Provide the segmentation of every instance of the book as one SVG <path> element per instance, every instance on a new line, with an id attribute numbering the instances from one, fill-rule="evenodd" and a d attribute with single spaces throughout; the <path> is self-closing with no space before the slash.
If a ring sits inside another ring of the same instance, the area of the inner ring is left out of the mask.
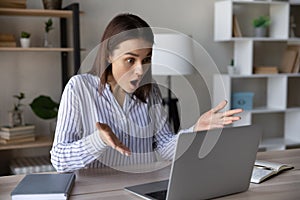
<path id="1" fill-rule="evenodd" d="M 232 25 L 233 23 L 232 29 L 233 29 L 232 31 L 233 37 L 242 37 L 242 35 L 238 20 L 236 16 L 234 14 L 233 17 L 233 21 Z"/>
<path id="2" fill-rule="evenodd" d="M 283 56 L 281 67 L 281 71 L 284 73 L 298 73 L 300 68 L 300 45 L 288 45 L 285 52 Z"/>
<path id="3" fill-rule="evenodd" d="M 290 49 L 286 49 L 286 51 L 284 53 L 283 58 L 281 64 L 281 72 L 286 73 L 290 73 L 294 70 L 293 69 L 296 59 L 297 55 L 297 51 Z"/>
<path id="4" fill-rule="evenodd" d="M 278 68 L 274 66 L 257 66 L 259 67 L 254 67 L 254 74 L 278 74 Z"/>
<path id="5" fill-rule="evenodd" d="M 15 139 L 25 138 L 35 136 L 35 133 L 31 131 L 27 133 L 17 134 L 13 135 L 9 133 L 2 131 L 0 131 L 0 138 L 8 140 Z"/>
<path id="6" fill-rule="evenodd" d="M 300 45 L 288 45 L 287 49 L 288 48 L 290 50 L 292 50 L 296 52 L 296 56 L 293 68 L 292 67 L 291 73 L 297 73 L 299 72 L 300 64 Z"/>
<path id="7" fill-rule="evenodd" d="M 17 45 L 15 41 L 0 41 L 0 47 L 16 47 Z"/>
<path id="8" fill-rule="evenodd" d="M 26 132 L 35 130 L 35 125 L 27 125 L 23 126 L 18 126 L 14 127 L 4 126 L 1 127 L 1 131 L 2 131 L 10 133 L 17 133 Z"/>
<path id="9" fill-rule="evenodd" d="M 12 200 L 30 200 L 41 199 L 62 200 L 67 200 L 69 197 L 72 189 L 75 182 L 75 173 L 63 173 L 61 174 L 27 174 L 18 184 L 11 193 Z"/>
<path id="10" fill-rule="evenodd" d="M 32 131 L 28 130 L 30 131 L 25 131 L 20 133 L 18 132 L 12 134 L 4 131 L 0 131 L 0 138 L 7 139 L 7 140 L 12 139 L 16 139 L 23 138 L 31 136 L 34 136 L 35 135 L 35 131 Z"/>
<path id="11" fill-rule="evenodd" d="M 1 0 L 0 3 L 0 8 L 26 8 L 26 0 Z"/>
<path id="12" fill-rule="evenodd" d="M 0 138 L 0 144 L 14 144 L 27 142 L 31 142 L 35 141 L 35 136 L 33 135 L 34 136 L 22 137 L 23 138 L 8 139 Z"/>
<path id="13" fill-rule="evenodd" d="M 13 34 L 4 33 L 0 33 L 0 41 L 3 42 L 14 42 L 15 40 L 15 38 Z"/>
<path id="14" fill-rule="evenodd" d="M 291 169 L 295 167 L 285 164 L 279 163 L 266 161 L 260 160 L 256 160 L 254 166 L 251 178 L 251 182 L 254 183 L 260 183 L 264 181 L 272 176 L 276 175 L 285 170 Z"/>

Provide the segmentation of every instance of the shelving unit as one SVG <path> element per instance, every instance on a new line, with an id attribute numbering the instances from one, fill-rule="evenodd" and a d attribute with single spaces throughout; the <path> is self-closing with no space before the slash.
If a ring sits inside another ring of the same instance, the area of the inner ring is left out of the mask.
<path id="1" fill-rule="evenodd" d="M 213 103 L 216 104 L 225 97 L 229 102 L 227 109 L 231 109 L 231 97 L 234 92 L 254 92 L 253 105 L 253 109 L 244 112 L 240 121 L 233 125 L 236 126 L 254 124 L 259 124 L 263 130 L 263 136 L 260 147 L 267 150 L 282 149 L 300 147 L 300 96 L 299 92 L 300 78 L 300 73 L 292 74 L 253 74 L 253 66 L 267 65 L 280 66 L 282 57 L 284 50 L 288 44 L 300 44 L 300 35 L 297 37 L 290 38 L 290 16 L 294 16 L 295 21 L 300 28 L 300 5 L 291 4 L 287 1 L 269 1 L 225 0 L 215 2 L 215 12 L 214 37 L 216 42 L 233 42 L 233 56 L 235 64 L 239 71 L 238 75 L 219 74 L 214 76 Z M 261 15 L 268 15 L 271 19 L 271 24 L 268 37 L 257 38 L 253 36 L 252 18 L 253 19 Z M 233 14 L 237 18 L 242 33 L 242 37 L 233 37 Z"/>
<path id="2" fill-rule="evenodd" d="M 18 52 L 35 52 L 39 53 L 56 52 L 61 54 L 61 66 L 62 88 L 63 89 L 69 79 L 69 77 L 77 73 L 80 67 L 80 41 L 79 18 L 80 12 L 78 3 L 74 3 L 60 10 L 29 9 L 18 9 L 0 8 L 0 16 L 8 17 L 9 16 L 14 16 L 45 17 L 55 17 L 59 18 L 60 24 L 60 47 L 51 48 L 39 47 L 22 48 L 20 47 L 0 47 L 0 52 L 7 52 L 11 53 Z M 0 164 L 0 175 L 9 175 L 9 164 L 11 160 L 14 156 L 14 152 L 21 150 L 25 150 L 36 149 L 38 152 L 42 147 L 48 153 L 52 145 L 52 138 L 45 136 L 41 136 L 39 135 L 34 142 L 23 143 L 6 145 L 0 145 L 0 155 L 1 159 Z M 69 55 L 73 55 L 73 62 L 71 67 L 69 61 Z M 68 70 L 72 68 L 72 71 Z M 49 157 L 49 152 L 47 156 Z"/>
<path id="3" fill-rule="evenodd" d="M 40 52 L 61 52 L 62 84 L 62 90 L 67 83 L 69 76 L 77 73 L 80 67 L 80 42 L 79 19 L 80 12 L 78 3 L 73 3 L 66 7 L 61 10 L 55 10 L 33 9 L 20 9 L 0 8 L 0 16 L 21 16 L 44 17 L 56 17 L 60 18 L 60 36 L 61 34 L 60 48 L 52 48 L 36 47 L 24 48 L 18 47 L 14 48 L 8 47 L 0 47 L 0 51 L 13 52 L 33 52 L 31 51 Z M 71 22 L 72 26 L 72 47 L 68 47 L 68 18 Z M 68 57 L 70 52 L 73 54 L 73 72 L 68 72 L 69 66 Z"/>

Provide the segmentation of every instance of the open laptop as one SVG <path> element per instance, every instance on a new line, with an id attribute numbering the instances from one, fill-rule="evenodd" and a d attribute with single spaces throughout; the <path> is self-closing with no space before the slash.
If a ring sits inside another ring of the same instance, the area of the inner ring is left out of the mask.
<path id="1" fill-rule="evenodd" d="M 171 168 L 170 176 L 169 180 L 161 181 L 126 187 L 124 189 L 146 199 L 171 200 L 194 199 L 206 199 L 223 196 L 230 194 L 242 192 L 248 190 L 251 176 L 261 135 L 261 131 L 258 127 L 251 125 L 252 126 L 235 127 L 220 129 L 216 129 L 208 131 L 203 131 L 192 133 L 184 133 L 179 135 L 176 146 L 175 153 Z"/>

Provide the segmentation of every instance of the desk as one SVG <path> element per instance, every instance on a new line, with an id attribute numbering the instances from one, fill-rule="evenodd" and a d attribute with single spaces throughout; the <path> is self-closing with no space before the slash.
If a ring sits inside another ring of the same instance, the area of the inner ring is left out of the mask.
<path id="1" fill-rule="evenodd" d="M 89 200 L 100 199 L 109 200 L 107 199 L 118 200 L 130 199 L 137 200 L 140 198 L 123 190 L 124 186 L 126 186 L 155 181 L 167 179 L 169 174 L 170 168 L 166 167 L 158 171 L 145 173 L 127 173 L 109 169 L 87 169 L 78 171 L 75 186 L 74 186 L 70 200 Z M 284 172 L 278 176 L 276 176 L 260 184 L 250 184 L 249 190 L 245 192 L 227 196 L 217 199 L 233 199 L 238 200 L 242 199 L 253 200 L 261 199 L 266 200 L 287 200 L 300 199 L 300 149 L 292 149 L 294 150 L 262 152 L 258 152 L 257 159 L 286 163 L 294 166 L 294 169 Z M 24 176 L 25 175 L 12 176 L 0 177 L 0 199 L 2 200 L 10 199 L 10 193 L 13 189 Z"/>

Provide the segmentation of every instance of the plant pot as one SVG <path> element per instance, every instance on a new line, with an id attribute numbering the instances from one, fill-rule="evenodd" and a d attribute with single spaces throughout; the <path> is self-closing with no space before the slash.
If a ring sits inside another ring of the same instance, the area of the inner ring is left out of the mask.
<path id="1" fill-rule="evenodd" d="M 62 0 L 43 0 L 43 3 L 44 9 L 59 10 L 61 9 L 62 5 Z"/>
<path id="2" fill-rule="evenodd" d="M 30 38 L 20 38 L 20 43 L 22 48 L 26 48 L 30 47 Z"/>
<path id="3" fill-rule="evenodd" d="M 231 65 L 227 66 L 227 71 L 229 75 L 233 75 L 238 74 L 237 68 L 234 66 Z"/>
<path id="4" fill-rule="evenodd" d="M 255 29 L 255 37 L 266 37 L 267 35 L 267 28 L 265 27 L 258 27 L 256 28 Z"/>

